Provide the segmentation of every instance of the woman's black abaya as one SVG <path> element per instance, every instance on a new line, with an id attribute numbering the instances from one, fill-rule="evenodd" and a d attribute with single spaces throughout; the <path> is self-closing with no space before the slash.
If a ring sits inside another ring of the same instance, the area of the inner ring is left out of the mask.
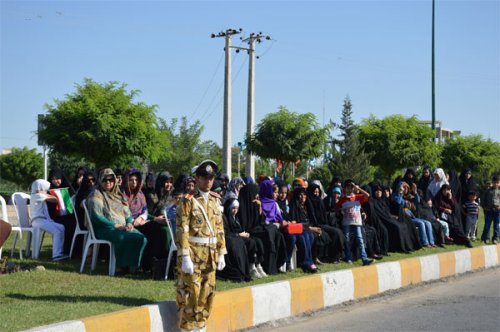
<path id="1" fill-rule="evenodd" d="M 316 238 L 316 255 L 318 259 L 324 262 L 338 262 L 342 258 L 344 242 L 344 236 L 342 230 L 334 226 L 332 222 L 333 220 L 328 218 L 327 210 L 321 197 L 322 193 L 320 187 L 315 184 L 311 184 L 307 191 L 309 199 L 311 203 L 314 216 L 314 226 L 320 227 L 322 231 L 328 235 L 329 240 Z M 315 197 L 314 191 L 317 187 L 320 191 L 320 195 Z"/>
<path id="2" fill-rule="evenodd" d="M 238 216 L 243 230 L 251 234 L 251 237 L 261 240 L 264 250 L 262 266 L 264 270 L 267 274 L 277 274 L 280 267 L 286 262 L 286 247 L 283 235 L 274 224 L 265 224 L 265 217 L 260 212 L 259 204 L 254 201 L 260 189 L 256 184 L 250 183 L 240 190 L 238 199 L 240 204 Z"/>
<path id="3" fill-rule="evenodd" d="M 377 222 L 384 225 L 388 232 L 388 251 L 393 252 L 409 252 L 420 248 L 418 238 L 413 235 L 414 231 L 416 232 L 415 227 L 409 220 L 409 224 L 405 217 L 404 213 L 399 214 L 399 208 L 396 206 L 396 212 L 398 213 L 398 217 L 392 215 L 389 207 L 386 202 L 386 198 L 378 198 L 372 197 L 369 202 L 370 206 L 370 218 L 372 218 Z"/>

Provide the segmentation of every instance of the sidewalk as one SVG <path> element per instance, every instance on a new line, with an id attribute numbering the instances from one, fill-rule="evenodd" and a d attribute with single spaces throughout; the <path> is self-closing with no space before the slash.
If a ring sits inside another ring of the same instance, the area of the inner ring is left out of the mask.
<path id="1" fill-rule="evenodd" d="M 372 296 L 390 290 L 490 267 L 498 266 L 500 262 L 500 244 L 405 259 L 398 261 L 374 264 L 374 265 L 330 272 L 293 279 L 231 290 L 217 293 L 214 302 L 213 310 L 206 331 L 234 331 L 324 308 L 348 301 Z M 180 331 L 177 327 L 177 308 L 174 301 L 168 301 L 77 320 L 64 322 L 35 328 L 28 331 L 76 331 Z"/>

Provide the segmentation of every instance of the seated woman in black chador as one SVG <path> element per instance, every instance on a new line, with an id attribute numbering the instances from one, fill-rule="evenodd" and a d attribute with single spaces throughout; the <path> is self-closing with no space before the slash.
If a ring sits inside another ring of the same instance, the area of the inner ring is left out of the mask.
<path id="1" fill-rule="evenodd" d="M 302 187 L 296 187 L 293 192 L 293 197 L 290 206 L 290 223 L 301 223 L 303 226 L 303 230 L 302 234 L 294 234 L 293 237 L 296 238 L 296 243 L 298 251 L 298 265 L 300 265 L 305 272 L 313 273 L 317 272 L 317 268 L 313 260 L 313 246 L 316 236 L 317 238 L 325 236 L 325 241 L 326 245 L 332 242 L 326 232 L 324 234 L 316 221 L 312 206 L 308 199 L 306 189 Z"/>
<path id="2" fill-rule="evenodd" d="M 286 249 L 285 240 L 282 233 L 272 224 L 266 222 L 266 218 L 263 212 L 263 205 L 258 198 L 259 190 L 259 186 L 254 183 L 249 183 L 242 188 L 239 193 L 239 200 L 240 206 L 238 211 L 238 215 L 243 231 L 248 232 L 251 237 L 260 240 L 256 242 L 257 246 L 262 245 L 263 259 L 262 265 L 263 271 L 267 274 L 277 274 L 280 267 L 286 262 Z"/>
<path id="3" fill-rule="evenodd" d="M 415 238 L 413 224 L 404 217 L 404 214 L 399 216 L 393 215 L 391 214 L 389 206 L 390 202 L 384 193 L 389 192 L 388 187 L 384 187 L 377 183 L 372 184 L 372 195 L 369 200 L 370 208 L 369 216 L 373 223 L 379 223 L 384 225 L 388 231 L 389 241 L 388 251 L 393 252 L 409 252 L 417 249 L 414 242 L 419 240 Z"/>
<path id="4" fill-rule="evenodd" d="M 64 225 L 65 230 L 64 235 L 64 248 L 63 250 L 65 255 L 69 255 L 70 250 L 73 237 L 76 227 L 76 220 L 74 214 L 72 213 L 64 215 L 60 215 L 57 211 L 57 203 L 51 202 L 47 202 L 47 206 L 49 213 L 50 217 L 57 223 Z M 68 191 L 71 196 L 75 194 L 75 193 L 69 182 L 66 177 L 63 173 L 59 168 L 53 168 L 49 173 L 50 189 L 57 189 L 68 188 Z"/>
<path id="5" fill-rule="evenodd" d="M 238 216 L 239 202 L 235 198 L 230 198 L 225 202 L 223 215 L 226 246 L 228 252 L 225 258 L 226 266 L 222 271 L 217 271 L 217 277 L 223 279 L 239 282 L 245 281 L 249 281 L 253 278 L 261 278 L 268 275 L 263 271 L 261 264 L 263 261 L 263 246 L 260 239 L 251 236 L 250 233 L 244 231 Z"/>
<path id="6" fill-rule="evenodd" d="M 327 212 L 322 199 L 322 192 L 320 186 L 312 182 L 307 189 L 308 198 L 311 203 L 313 213 L 315 217 L 314 219 L 318 226 L 322 231 L 322 236 L 316 237 L 315 245 L 316 257 L 317 258 L 316 263 L 327 262 L 340 262 L 343 253 L 344 237 L 341 229 L 335 226 L 335 218 L 328 218 Z M 326 232 L 327 237 L 323 236 Z M 326 238 L 328 237 L 330 241 Z"/>

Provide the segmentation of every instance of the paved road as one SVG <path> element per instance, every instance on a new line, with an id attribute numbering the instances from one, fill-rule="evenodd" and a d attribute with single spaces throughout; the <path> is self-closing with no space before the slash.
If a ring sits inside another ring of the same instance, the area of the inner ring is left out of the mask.
<path id="1" fill-rule="evenodd" d="M 399 291 L 373 299 L 362 301 L 352 304 L 342 305 L 313 314 L 307 317 L 294 318 L 285 322 L 279 326 L 266 326 L 252 331 L 296 331 L 300 332 L 319 331 L 448 331 L 500 331 L 500 268 L 495 268 L 414 287 L 410 289 Z"/>

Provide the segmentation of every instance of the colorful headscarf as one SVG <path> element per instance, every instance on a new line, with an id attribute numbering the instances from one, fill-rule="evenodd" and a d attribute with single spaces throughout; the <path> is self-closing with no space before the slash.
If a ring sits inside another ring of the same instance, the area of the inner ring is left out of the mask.
<path id="1" fill-rule="evenodd" d="M 274 199 L 274 195 L 273 182 L 270 180 L 265 180 L 260 183 L 259 197 L 261 204 L 262 210 L 266 218 L 266 222 L 279 222 L 284 221 L 280 211 L 277 203 Z"/>
<path id="2" fill-rule="evenodd" d="M 223 203 L 227 200 L 231 198 L 236 199 L 238 199 L 240 188 L 240 186 L 245 184 L 243 180 L 239 177 L 234 177 L 236 178 L 232 178 L 227 187 L 227 190 L 223 198 Z"/>
<path id="3" fill-rule="evenodd" d="M 125 173 L 124 178 L 122 184 L 122 190 L 125 197 L 127 199 L 130 210 L 134 219 L 138 217 L 142 214 L 147 210 L 147 204 L 145 196 L 142 191 L 143 182 L 141 172 L 135 168 L 131 168 Z M 129 180 L 131 176 L 136 176 L 138 181 L 138 185 L 136 189 L 132 190 L 129 185 Z"/>
<path id="4" fill-rule="evenodd" d="M 98 188 L 90 194 L 87 203 L 89 210 L 93 213 L 104 216 L 107 219 L 117 224 L 125 225 L 127 220 L 131 215 L 127 201 L 123 196 L 116 183 L 116 176 L 112 169 L 107 168 L 100 171 L 99 175 Z M 108 177 L 112 177 L 115 179 L 114 186 L 110 191 L 106 191 L 102 186 L 103 180 Z"/>

